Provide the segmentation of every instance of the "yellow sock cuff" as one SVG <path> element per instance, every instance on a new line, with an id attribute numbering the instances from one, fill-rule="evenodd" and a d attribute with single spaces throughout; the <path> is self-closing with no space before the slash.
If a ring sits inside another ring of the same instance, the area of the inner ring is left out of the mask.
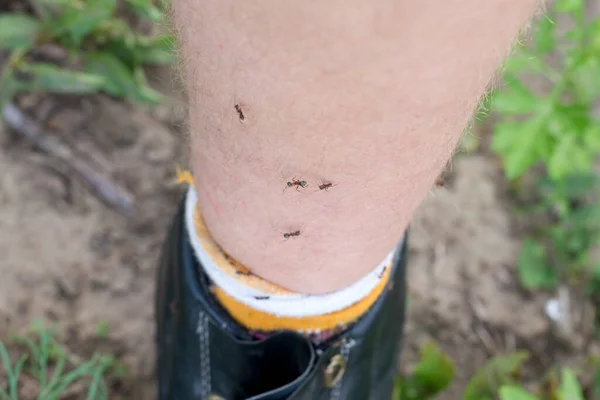
<path id="1" fill-rule="evenodd" d="M 391 269 L 390 265 L 386 265 L 378 277 L 378 281 L 368 293 L 346 307 L 331 312 L 315 315 L 297 317 L 293 316 L 280 315 L 255 308 L 242 301 L 235 295 L 240 293 L 229 294 L 223 287 L 213 284 L 210 289 L 217 300 L 236 322 L 248 329 L 254 331 L 267 332 L 281 330 L 292 330 L 307 334 L 312 334 L 342 328 L 354 322 L 369 310 L 388 285 L 390 278 Z M 209 258 L 212 263 L 211 268 L 216 267 L 219 274 L 223 274 L 230 280 L 235 281 L 236 287 L 242 287 L 250 293 L 261 293 L 255 298 L 268 303 L 271 297 L 288 296 L 309 296 L 290 291 L 261 278 L 232 258 L 215 242 L 207 228 L 198 207 L 194 204 L 193 215 L 193 223 L 194 231 L 189 234 L 195 234 L 204 252 Z M 183 183 L 193 184 L 193 177 L 189 172 L 177 170 L 177 181 Z"/>
<path id="2" fill-rule="evenodd" d="M 311 334 L 346 326 L 354 322 L 369 310 L 384 290 L 389 280 L 390 268 L 385 271 L 386 275 L 371 293 L 349 307 L 327 314 L 305 317 L 291 317 L 279 316 L 254 309 L 230 296 L 216 286 L 211 289 L 219 302 L 238 323 L 250 330 L 263 331 L 290 330 Z"/>

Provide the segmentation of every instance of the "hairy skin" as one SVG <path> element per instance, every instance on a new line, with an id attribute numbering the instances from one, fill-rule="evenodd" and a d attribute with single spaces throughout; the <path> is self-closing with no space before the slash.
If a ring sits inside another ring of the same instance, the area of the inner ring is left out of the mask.
<path id="1" fill-rule="evenodd" d="M 480 98 L 522 26 L 530 19 L 535 9 L 535 0 L 375 0 L 371 1 L 347 0 L 284 2 L 262 0 L 173 0 L 175 23 L 180 34 L 190 105 L 192 164 L 201 211 L 215 240 L 232 256 L 259 276 L 297 292 L 322 293 L 346 287 L 374 268 L 393 249 L 407 227 L 411 217 L 451 155 Z M 286 187 L 294 179 L 307 181 L 308 187 Z M 285 240 L 283 234 L 299 230 L 301 234 Z M 319 190 L 319 184 L 333 183 L 329 190 Z"/>

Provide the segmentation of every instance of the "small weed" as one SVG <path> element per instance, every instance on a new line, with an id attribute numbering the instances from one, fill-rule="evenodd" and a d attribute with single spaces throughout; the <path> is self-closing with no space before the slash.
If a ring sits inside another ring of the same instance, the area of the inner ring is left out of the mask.
<path id="1" fill-rule="evenodd" d="M 532 394 L 523 388 L 513 385 L 506 385 L 501 387 L 499 392 L 500 400 L 584 400 L 583 391 L 574 372 L 571 369 L 565 368 L 561 370 L 560 377 L 560 384 L 556 387 L 552 387 L 551 392 L 542 392 L 538 395 Z"/>
<path id="2" fill-rule="evenodd" d="M 450 359 L 444 354 L 440 350 L 434 343 L 430 343 L 421 349 L 420 355 L 420 359 L 410 376 L 401 376 L 397 379 L 393 399 L 396 400 L 423 400 L 431 398 L 441 392 L 451 383 L 454 376 L 454 365 Z"/>
<path id="3" fill-rule="evenodd" d="M 560 375 L 555 373 L 549 375 L 548 382 L 540 382 L 533 394 L 520 385 L 518 379 L 520 369 L 529 356 L 523 351 L 510 354 L 497 356 L 491 359 L 471 378 L 459 399 L 466 400 L 584 400 L 582 388 L 573 370 L 565 368 L 560 371 Z M 454 363 L 433 343 L 429 343 L 421 351 L 419 360 L 411 375 L 397 377 L 392 400 L 426 400 L 434 398 L 451 384 L 454 377 Z M 596 386 L 600 387 L 600 378 L 597 378 Z M 592 388 L 596 394 L 597 388 Z"/>
<path id="4" fill-rule="evenodd" d="M 109 327 L 110 329 L 108 322 L 103 320 L 98 323 L 96 327 L 96 334 L 99 338 L 103 339 L 107 339 L 109 336 Z"/>
<path id="5" fill-rule="evenodd" d="M 593 112 L 600 96 L 600 18 L 588 22 L 585 18 L 585 4 L 583 0 L 558 0 L 548 13 L 538 21 L 531 46 L 520 48 L 506 64 L 505 87 L 493 94 L 491 108 L 504 118 L 495 127 L 492 149 L 502 157 L 507 179 L 517 182 L 536 165 L 542 164 L 545 172 L 538 182 L 537 193 L 540 202 L 529 211 L 536 219 L 535 233 L 526 238 L 518 259 L 519 278 L 523 286 L 529 289 L 556 287 L 560 282 L 587 286 L 591 293 L 600 291 L 600 264 L 591 258 L 590 248 L 600 241 L 600 208 L 590 200 L 598 200 L 600 183 L 594 174 L 593 164 L 600 152 L 600 121 Z M 526 86 L 522 79 L 523 73 L 535 74 L 546 79 L 550 88 L 546 93 L 536 94 Z M 559 16 L 573 21 L 572 27 L 563 35 L 557 35 L 554 21 Z M 556 67 L 545 61 L 549 54 L 558 51 L 559 45 L 562 63 Z"/>
<path id="6" fill-rule="evenodd" d="M 84 362 L 75 362 L 67 353 L 66 349 L 55 341 L 52 331 L 38 322 L 34 324 L 33 330 L 37 337 L 35 341 L 25 336 L 12 338 L 14 343 L 24 345 L 27 349 L 26 354 L 21 356 L 16 362 L 11 361 L 8 350 L 4 344 L 0 341 L 0 371 L 5 378 L 0 378 L 0 400 L 20 400 L 19 393 L 20 383 L 26 380 L 35 382 L 37 389 L 36 400 L 60 400 L 61 396 L 73 388 L 84 388 L 87 394 L 87 400 L 103 400 L 108 399 L 108 389 L 105 382 L 105 376 L 115 376 L 122 368 L 114 358 L 95 354 L 88 360 Z"/>
<path id="7" fill-rule="evenodd" d="M 118 11 L 119 5 L 117 0 L 41 0 L 30 3 L 34 6 L 34 15 L 19 13 L 7 13 L 0 16 L 0 50 L 7 50 L 10 55 L 0 79 L 0 107 L 19 93 L 42 91 L 77 94 L 104 92 L 116 97 L 123 97 L 140 104 L 155 104 L 161 100 L 160 94 L 148 86 L 143 66 L 151 64 L 166 64 L 172 61 L 171 48 L 174 41 L 172 35 L 148 36 L 136 32 Z M 158 22 L 163 14 L 150 0 L 127 0 L 124 5 L 138 17 Z M 62 56 L 52 60 L 43 51 L 48 48 L 59 49 Z"/>

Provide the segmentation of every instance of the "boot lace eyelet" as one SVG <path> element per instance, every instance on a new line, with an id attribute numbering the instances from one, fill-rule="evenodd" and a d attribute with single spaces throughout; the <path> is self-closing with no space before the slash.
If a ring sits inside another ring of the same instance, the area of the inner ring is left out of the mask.
<path id="1" fill-rule="evenodd" d="M 343 376 L 345 372 L 346 368 L 346 362 L 344 358 L 340 353 L 332 357 L 324 372 L 324 383 L 327 388 L 332 388 L 338 384 Z"/>

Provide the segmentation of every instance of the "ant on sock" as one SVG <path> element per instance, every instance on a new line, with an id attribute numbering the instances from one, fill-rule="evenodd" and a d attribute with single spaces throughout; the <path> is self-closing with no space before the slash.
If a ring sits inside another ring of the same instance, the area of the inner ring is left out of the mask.
<path id="1" fill-rule="evenodd" d="M 253 297 L 257 300 L 266 300 L 270 299 L 270 296 L 255 296 Z"/>
<path id="2" fill-rule="evenodd" d="M 238 275 L 251 276 L 252 274 L 247 268 L 243 267 L 242 268 L 236 269 L 235 273 Z"/>

